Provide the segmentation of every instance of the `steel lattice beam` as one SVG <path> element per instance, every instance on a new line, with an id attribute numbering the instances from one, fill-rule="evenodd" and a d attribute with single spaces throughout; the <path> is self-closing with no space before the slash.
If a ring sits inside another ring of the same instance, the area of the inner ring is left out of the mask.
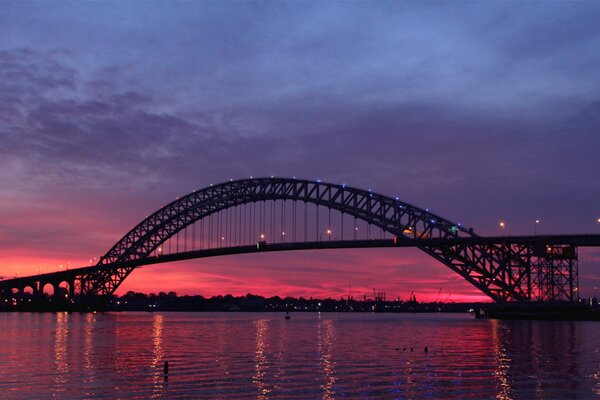
<path id="1" fill-rule="evenodd" d="M 541 239 L 536 237 L 520 240 L 501 238 L 483 238 L 457 224 L 430 212 L 393 198 L 376 193 L 342 185 L 296 179 L 274 178 L 258 178 L 226 182 L 195 191 L 165 206 L 139 223 L 111 248 L 100 260 L 96 266 L 71 274 L 69 278 L 81 296 L 105 296 L 113 293 L 130 273 L 138 266 L 147 262 L 152 252 L 177 233 L 188 226 L 211 215 L 236 206 L 270 200 L 286 200 L 309 203 L 335 210 L 364 221 L 394 235 L 400 243 L 404 242 L 415 246 L 455 271 L 476 287 L 496 301 L 548 298 L 552 295 L 545 288 L 546 282 L 552 282 L 562 296 L 568 291 L 573 299 L 573 264 L 565 266 L 545 262 L 547 255 L 535 253 Z M 559 278 L 548 278 L 548 268 L 562 269 Z M 0 291 L 6 292 L 8 285 L 0 284 Z M 570 277 L 565 278 L 566 271 L 570 271 Z M 43 285 L 42 279 L 36 285 Z"/>

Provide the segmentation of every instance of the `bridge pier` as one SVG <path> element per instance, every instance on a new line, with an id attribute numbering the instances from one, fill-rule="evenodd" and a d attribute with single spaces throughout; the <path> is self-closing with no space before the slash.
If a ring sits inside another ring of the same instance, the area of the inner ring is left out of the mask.
<path id="1" fill-rule="evenodd" d="M 576 302 L 579 297 L 578 264 L 577 247 L 569 245 L 549 245 L 544 247 L 534 249 L 534 254 L 537 255 L 537 260 L 531 264 L 534 282 L 532 292 L 540 300 L 547 300 Z"/>

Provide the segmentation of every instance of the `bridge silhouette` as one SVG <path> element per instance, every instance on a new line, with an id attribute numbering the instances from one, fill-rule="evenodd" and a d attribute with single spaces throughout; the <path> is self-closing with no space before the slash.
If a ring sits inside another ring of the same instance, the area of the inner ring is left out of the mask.
<path id="1" fill-rule="evenodd" d="M 94 265 L 62 271 L 0 281 L 0 303 L 17 307 L 25 301 L 57 301 L 81 304 L 97 304 L 110 296 L 133 271 L 140 266 L 181 260 L 237 254 L 313 249 L 390 247 L 416 247 L 456 272 L 495 301 L 576 301 L 578 297 L 578 246 L 600 246 L 600 235 L 552 235 L 485 237 L 477 235 L 474 231 L 435 214 L 402 201 L 397 197 L 391 197 L 345 185 L 306 180 L 270 177 L 233 180 L 195 191 L 168 204 L 146 218 L 133 228 L 121 239 Z M 53 291 L 51 297 L 43 296 L 47 287 Z"/>

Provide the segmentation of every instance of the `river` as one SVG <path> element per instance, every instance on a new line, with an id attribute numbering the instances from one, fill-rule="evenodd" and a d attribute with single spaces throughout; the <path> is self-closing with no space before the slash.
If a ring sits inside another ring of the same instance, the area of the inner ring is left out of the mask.
<path id="1" fill-rule="evenodd" d="M 167 313 L 123 312 L 114 313 L 0 313 L 0 398 L 5 399 L 274 399 L 421 399 L 571 399 L 600 397 L 600 322 L 476 320 L 466 314 L 293 313 L 289 321 L 277 313 Z M 164 374 L 164 361 L 168 361 L 168 375 Z"/>

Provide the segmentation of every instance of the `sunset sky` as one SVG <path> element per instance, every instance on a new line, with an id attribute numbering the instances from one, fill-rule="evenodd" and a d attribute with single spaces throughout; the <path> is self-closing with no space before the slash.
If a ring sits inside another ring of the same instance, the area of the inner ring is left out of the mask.
<path id="1" fill-rule="evenodd" d="M 342 183 L 391 195 L 473 228 L 481 235 L 500 235 L 499 220 L 506 221 L 506 234 L 533 234 L 535 219 L 540 233 L 600 233 L 600 2 L 7 2 L 0 9 L 0 275 L 12 277 L 59 270 L 59 265 L 82 266 L 102 255 L 134 225 L 176 197 L 225 180 L 256 176 L 300 177 Z M 135 271 L 118 291 L 175 291 L 180 294 L 246 294 L 334 297 L 372 293 L 373 288 L 406 299 L 413 290 L 419 299 L 479 300 L 487 297 L 446 267 L 414 249 L 312 251 L 225 257 L 149 266 Z M 581 295 L 590 297 L 600 282 L 600 248 L 580 251 Z"/>

